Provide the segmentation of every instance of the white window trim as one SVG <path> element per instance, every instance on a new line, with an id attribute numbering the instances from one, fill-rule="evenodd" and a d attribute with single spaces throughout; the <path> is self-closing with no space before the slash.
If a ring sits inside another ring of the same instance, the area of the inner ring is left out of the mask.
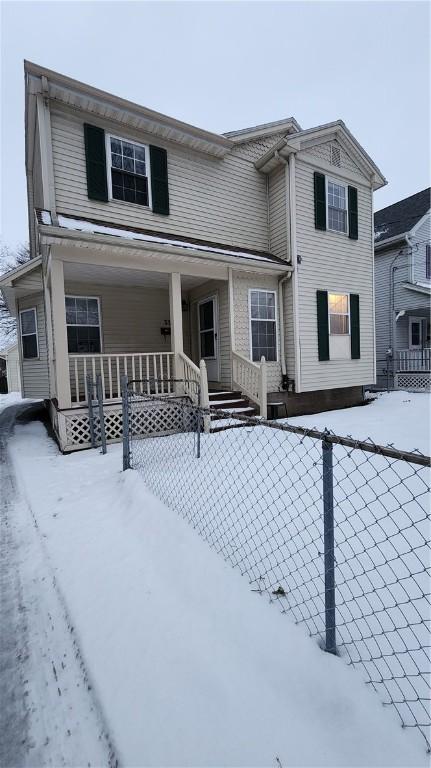
<path id="1" fill-rule="evenodd" d="M 342 291 L 327 290 L 328 300 L 328 335 L 336 337 L 346 337 L 351 335 L 350 305 L 350 292 L 345 291 L 341 292 Z M 331 324 L 330 319 L 331 315 L 340 315 L 344 316 L 347 314 L 348 320 L 348 333 L 342 334 L 337 334 L 331 333 Z M 329 298 L 330 294 L 338 296 L 347 296 L 348 300 L 348 304 L 347 313 L 341 313 L 331 312 Z"/>
<path id="2" fill-rule="evenodd" d="M 28 307 L 30 308 L 23 309 L 19 311 L 20 319 L 20 338 L 21 346 L 22 360 L 35 360 L 40 358 L 39 345 L 38 331 L 37 314 L 37 307 Z M 28 358 L 24 356 L 24 351 L 22 342 L 23 336 L 32 336 L 36 334 L 37 354 L 35 357 Z M 29 311 L 33 312 L 35 321 L 35 333 L 23 333 L 22 326 L 21 315 L 26 312 L 31 312 Z"/>
<path id="3" fill-rule="evenodd" d="M 249 351 L 250 361 L 257 363 L 261 361 L 253 361 L 252 327 L 252 319 L 259 322 L 261 321 L 268 322 L 268 320 L 262 320 L 258 318 L 252 318 L 251 313 L 251 296 L 252 292 L 262 292 L 275 295 L 275 316 L 274 320 L 269 320 L 269 322 L 275 322 L 276 334 L 276 359 L 273 361 L 265 361 L 270 363 L 279 362 L 279 340 L 278 317 L 277 295 L 277 291 L 258 287 L 249 288 L 248 295 L 248 304 L 249 326 Z"/>
<path id="4" fill-rule="evenodd" d="M 136 140 L 114 134 L 106 133 L 105 136 L 105 148 L 107 171 L 108 196 L 109 200 L 119 204 L 136 206 L 140 209 L 147 209 L 152 210 L 151 177 L 151 171 L 149 145 L 140 143 Z M 145 161 L 147 173 L 146 177 L 148 186 L 148 205 L 146 206 L 136 203 L 120 200 L 112 196 L 112 180 L 111 171 L 112 167 L 111 162 L 111 146 L 110 142 L 111 138 L 129 143 L 145 150 Z"/>
<path id="5" fill-rule="evenodd" d="M 82 326 L 82 324 L 72 324 L 67 322 L 67 315 L 65 319 L 66 321 L 66 333 L 67 331 L 67 327 L 99 327 L 99 337 L 100 354 L 103 354 L 103 346 L 102 325 L 101 308 L 100 297 L 96 296 L 81 295 L 65 294 L 65 301 L 67 298 L 80 299 L 92 299 L 97 301 L 98 307 L 98 312 L 99 322 L 98 326 Z M 75 356 L 76 355 L 86 355 L 99 354 L 99 353 L 79 353 L 77 352 L 71 353 L 67 353 Z M 65 306 L 65 314 L 66 312 L 66 304 Z"/>
<path id="6" fill-rule="evenodd" d="M 409 323 L 408 338 L 409 350 L 413 351 L 415 350 L 419 350 L 423 348 L 423 322 L 424 318 L 416 316 L 409 316 Z M 420 345 L 412 345 L 412 341 L 411 330 L 413 323 L 419 323 L 420 331 Z"/>
<path id="7" fill-rule="evenodd" d="M 336 179 L 329 176 L 325 176 L 326 194 L 326 216 L 327 230 L 335 233 L 341 235 L 348 236 L 349 226 L 349 214 L 348 191 L 348 184 L 342 181 Z M 344 187 L 345 191 L 346 207 L 346 230 L 344 231 L 336 229 L 332 229 L 329 225 L 329 202 L 328 187 L 328 183 L 332 183 L 338 186 Z"/>

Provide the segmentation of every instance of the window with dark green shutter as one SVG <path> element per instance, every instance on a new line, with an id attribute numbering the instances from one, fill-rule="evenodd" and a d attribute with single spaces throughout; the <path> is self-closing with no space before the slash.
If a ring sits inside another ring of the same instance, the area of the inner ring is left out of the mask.
<path id="1" fill-rule="evenodd" d="M 348 208 L 349 230 L 349 239 L 358 239 L 358 198 L 357 189 L 353 187 L 349 186 L 348 189 Z"/>
<path id="2" fill-rule="evenodd" d="M 318 355 L 319 361 L 325 361 L 329 360 L 329 335 L 328 312 L 328 292 L 319 290 L 316 292 L 317 308 L 317 319 L 318 341 Z"/>
<path id="3" fill-rule="evenodd" d="M 106 163 L 105 134 L 102 128 L 88 124 L 84 124 L 84 136 L 86 161 L 87 189 L 88 197 L 99 201 L 108 202 L 108 197 Z"/>
<path id="4" fill-rule="evenodd" d="M 318 172 L 314 172 L 314 199 L 315 221 L 315 229 L 326 230 L 326 183 L 325 176 Z"/>
<path id="5" fill-rule="evenodd" d="M 351 343 L 351 359 L 360 359 L 360 325 L 359 302 L 359 295 L 355 294 L 350 294 L 350 321 Z"/>
<path id="6" fill-rule="evenodd" d="M 148 172 L 149 162 L 147 146 L 116 137 L 110 135 L 109 140 L 110 178 L 112 194 L 112 198 L 144 206 L 149 206 Z"/>
<path id="7" fill-rule="evenodd" d="M 152 197 L 152 208 L 154 213 L 165 215 L 169 215 L 169 201 L 168 174 L 167 153 L 165 149 L 154 146 L 150 146 L 151 187 Z"/>

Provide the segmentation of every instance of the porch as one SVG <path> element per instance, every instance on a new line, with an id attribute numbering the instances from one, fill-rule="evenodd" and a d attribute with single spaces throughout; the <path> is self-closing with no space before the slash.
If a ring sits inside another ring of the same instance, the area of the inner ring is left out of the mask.
<path id="1" fill-rule="evenodd" d="M 394 385 L 396 389 L 405 389 L 417 391 L 428 391 L 431 387 L 431 350 L 430 327 L 430 307 L 423 307 L 399 312 L 396 318 L 396 327 L 395 331 L 396 345 L 394 356 Z"/>
<path id="2" fill-rule="evenodd" d="M 104 267 L 52 260 L 50 274 L 50 289 L 45 298 L 51 302 L 52 323 L 51 364 L 52 418 L 63 449 L 72 450 L 89 446 L 87 376 L 94 382 L 99 375 L 106 415 L 108 440 L 118 440 L 121 435 L 121 385 L 124 374 L 131 380 L 140 380 L 143 391 L 162 396 L 184 394 L 205 407 L 210 405 L 209 390 L 237 390 L 249 399 L 262 415 L 266 417 L 267 385 L 265 361 L 252 362 L 244 354 L 234 351 L 232 291 L 230 287 L 231 273 L 218 279 L 195 275 Z"/>

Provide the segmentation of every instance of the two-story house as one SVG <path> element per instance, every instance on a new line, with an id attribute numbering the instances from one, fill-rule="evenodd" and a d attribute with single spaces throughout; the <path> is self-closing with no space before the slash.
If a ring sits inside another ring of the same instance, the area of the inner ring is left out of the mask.
<path id="1" fill-rule="evenodd" d="M 373 219 L 373 191 L 387 183 L 378 168 L 340 120 L 303 131 L 294 118 L 219 135 L 176 120 L 25 61 L 26 103 L 25 109 L 26 157 L 31 261 L 3 278 L 0 286 L 18 322 L 23 395 L 47 399 L 61 448 L 68 451 L 89 445 L 85 376 L 101 374 L 109 439 L 121 434 L 120 378 L 147 379 L 152 390 L 169 392 L 171 377 L 199 382 L 204 404 L 208 401 L 207 389 L 244 395 L 266 416 L 268 402 L 286 402 L 289 415 L 361 403 L 363 386 L 375 381 Z"/>
<path id="2" fill-rule="evenodd" d="M 431 190 L 428 188 L 375 213 L 376 345 L 377 367 L 377 385 L 381 387 L 422 390 L 428 390 L 431 385 L 431 352 L 430 331 L 431 309 Z"/>

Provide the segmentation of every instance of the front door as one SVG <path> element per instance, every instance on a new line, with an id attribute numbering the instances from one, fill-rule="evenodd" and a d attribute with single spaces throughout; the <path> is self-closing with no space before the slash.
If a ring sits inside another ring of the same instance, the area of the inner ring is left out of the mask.
<path id="1" fill-rule="evenodd" d="M 199 344 L 199 358 L 205 360 L 207 368 L 208 381 L 219 381 L 220 377 L 219 370 L 218 317 L 218 304 L 216 295 L 203 300 L 198 303 L 198 322 Z"/>

